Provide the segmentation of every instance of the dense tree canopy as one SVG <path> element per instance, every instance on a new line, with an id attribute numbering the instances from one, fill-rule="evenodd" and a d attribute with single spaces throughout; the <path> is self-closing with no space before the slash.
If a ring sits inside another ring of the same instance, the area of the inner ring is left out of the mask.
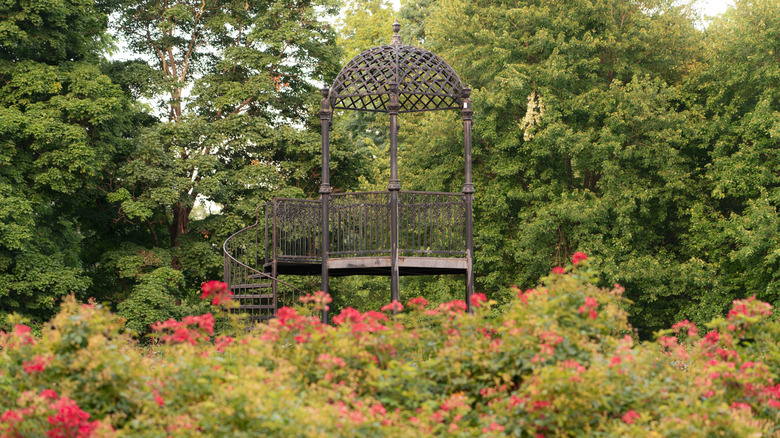
<path id="1" fill-rule="evenodd" d="M 81 234 L 76 211 L 86 205 L 80 194 L 98 184 L 104 167 L 109 166 L 117 147 L 117 139 L 128 103 L 119 87 L 100 71 L 98 53 L 102 46 L 107 17 L 97 9 L 91 0 L 79 1 L 64 0 L 51 2 L 4 2 L 0 10 L 0 100 L 0 312 L 17 312 L 44 317 L 56 308 L 56 301 L 68 293 L 85 291 L 90 284 L 80 257 Z"/>
<path id="2" fill-rule="evenodd" d="M 137 234 L 124 240 L 118 250 L 106 252 L 104 265 L 129 281 L 130 293 L 120 307 L 120 313 L 134 320 L 142 316 L 141 328 L 157 320 L 161 301 L 173 310 L 187 311 L 185 306 L 174 306 L 172 302 L 190 299 L 201 282 L 219 277 L 222 265 L 219 247 L 226 236 L 253 221 L 256 205 L 273 196 L 310 196 L 315 193 L 319 175 L 318 135 L 309 129 L 317 90 L 314 82 L 335 75 L 339 52 L 334 43 L 335 33 L 323 18 L 334 9 L 329 2 L 310 1 L 206 2 L 119 1 L 115 30 L 144 61 L 129 62 L 143 77 L 143 81 L 136 80 L 136 92 L 153 100 L 158 107 L 158 122 L 140 131 L 134 139 L 135 149 L 115 172 L 116 183 L 106 198 L 117 208 L 117 220 L 124 223 Z M 192 211 L 199 203 L 222 209 L 220 217 L 193 221 Z M 151 264 L 137 264 L 138 252 L 150 245 L 155 248 Z M 345 168 L 360 161 L 360 156 L 344 155 Z M 155 289 L 166 292 L 163 296 L 150 292 Z M 341 180 L 351 178 L 346 171 Z"/>
<path id="3" fill-rule="evenodd" d="M 601 255 L 605 281 L 625 283 L 630 297 L 644 308 L 653 307 L 637 325 L 643 328 L 678 316 L 667 313 L 680 307 L 673 302 L 683 291 L 668 283 L 689 261 L 673 243 L 685 229 L 684 213 L 696 192 L 692 146 L 698 113 L 686 106 L 681 84 L 701 58 L 701 36 L 688 9 L 663 2 L 525 2 L 519 5 L 498 1 L 437 1 L 426 23 L 426 42 L 445 57 L 474 89 L 475 113 L 475 169 L 478 264 L 481 286 L 495 290 L 504 281 L 502 273 L 511 272 L 516 282 L 530 285 L 553 265 L 559 264 L 579 248 Z M 441 181 L 457 191 L 462 170 L 456 130 L 447 135 L 442 124 L 453 122 L 441 119 L 422 122 L 431 135 L 406 135 L 408 143 L 436 138 L 436 146 L 409 146 L 406 158 L 421 185 Z"/>
<path id="4" fill-rule="evenodd" d="M 449 61 L 474 90 L 476 216 L 478 284 L 487 291 L 499 291 L 508 271 L 517 284 L 532 284 L 545 272 L 578 249 L 599 255 L 603 284 L 623 283 L 631 300 L 633 322 L 645 336 L 666 324 L 688 317 L 701 322 L 723 312 L 732 299 L 755 293 L 776 304 L 772 251 L 777 217 L 767 186 L 771 186 L 776 106 L 776 31 L 770 14 L 777 16 L 776 2 L 742 2 L 704 31 L 696 27 L 698 18 L 690 5 L 664 1 L 524 2 L 440 0 L 435 2 L 407 2 L 402 10 L 425 45 Z M 453 118 L 435 115 L 405 125 L 407 179 L 416 189 L 460 190 L 462 167 L 458 127 Z"/>
<path id="5" fill-rule="evenodd" d="M 778 153 L 780 142 L 780 85 L 777 80 L 780 74 L 780 13 L 780 2 L 771 0 L 740 1 L 711 25 L 706 36 L 706 64 L 690 88 L 702 105 L 708 122 L 705 134 L 707 157 L 701 187 L 691 214 L 689 244 L 710 276 L 700 296 L 702 306 L 712 314 L 722 313 L 730 298 L 753 294 L 776 305 L 780 303 L 780 285 L 778 251 L 780 241 L 777 209 L 780 204 L 780 187 Z"/>
<path id="6" fill-rule="evenodd" d="M 332 80 L 342 64 L 365 48 L 388 43 L 392 19 L 401 20 L 403 42 L 431 49 L 446 59 L 472 88 L 475 112 L 474 153 L 477 286 L 500 302 L 508 284 L 531 285 L 578 249 L 595 255 L 602 285 L 624 284 L 633 323 L 643 336 L 687 317 L 700 323 L 725 312 L 732 300 L 752 295 L 780 305 L 780 200 L 777 147 L 780 134 L 780 3 L 776 0 L 742 0 L 704 27 L 692 4 L 667 0 L 536 1 L 472 0 L 404 0 L 398 12 L 387 0 L 259 0 L 253 1 L 57 0 L 45 3 L 11 1 L 0 5 L 0 270 L 0 313 L 19 312 L 43 320 L 68 292 L 107 300 L 141 332 L 154 320 L 198 311 L 197 285 L 222 274 L 220 246 L 225 237 L 253 221 L 256 206 L 274 196 L 316 197 L 320 178 L 318 88 Z M 462 130 L 456 112 L 405 115 L 401 120 L 400 167 L 403 189 L 460 191 L 463 183 Z M 331 183 L 336 191 L 387 188 L 387 120 L 355 113 L 334 116 Z M 335 305 L 373 305 L 385 292 L 383 279 L 335 282 Z M 405 279 L 404 291 L 444 300 L 463 290 L 461 278 Z M 130 55 L 108 61 L 104 54 L 118 40 Z"/>

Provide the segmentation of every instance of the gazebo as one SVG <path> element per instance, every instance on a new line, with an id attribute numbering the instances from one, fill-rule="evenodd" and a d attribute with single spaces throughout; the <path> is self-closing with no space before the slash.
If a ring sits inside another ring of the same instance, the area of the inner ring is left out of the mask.
<path id="1" fill-rule="evenodd" d="M 392 25 L 394 33 L 391 44 L 369 49 L 356 56 L 341 70 L 330 88 L 323 88 L 320 114 L 322 139 L 322 176 L 318 200 L 277 198 L 258 207 L 256 223 L 229 237 L 223 245 L 224 263 L 224 278 L 239 303 L 239 311 L 253 320 L 264 320 L 274 317 L 277 309 L 285 305 L 293 305 L 302 292 L 279 277 L 286 275 L 321 275 L 321 291 L 328 292 L 330 276 L 363 275 L 390 276 L 391 286 L 390 301 L 399 301 L 399 277 L 403 275 L 466 274 L 465 301 L 469 307 L 474 286 L 472 205 L 474 190 L 472 182 L 471 153 L 472 110 L 469 89 L 445 61 L 430 51 L 402 44 L 399 34 L 400 26 L 397 21 Z M 464 134 L 465 182 L 461 193 L 402 191 L 398 173 L 398 114 L 437 110 L 457 110 L 461 111 Z M 386 113 L 389 117 L 390 157 L 390 180 L 386 191 L 333 193 L 330 184 L 329 153 L 329 134 L 334 111 L 347 110 Z M 323 323 L 328 321 L 327 312 L 322 312 Z"/>

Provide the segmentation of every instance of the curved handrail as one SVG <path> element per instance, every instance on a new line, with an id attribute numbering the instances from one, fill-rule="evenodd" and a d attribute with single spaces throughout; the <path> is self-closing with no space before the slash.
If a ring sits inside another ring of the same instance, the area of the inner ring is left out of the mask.
<path id="1" fill-rule="evenodd" d="M 265 273 L 238 260 L 228 251 L 227 246 L 232 239 L 245 232 L 258 226 L 258 221 L 253 224 L 240 230 L 227 238 L 223 244 L 223 255 L 231 261 L 256 274 L 258 274 L 265 278 L 282 284 L 301 294 L 305 294 L 305 292 L 298 288 L 284 281 Z"/>

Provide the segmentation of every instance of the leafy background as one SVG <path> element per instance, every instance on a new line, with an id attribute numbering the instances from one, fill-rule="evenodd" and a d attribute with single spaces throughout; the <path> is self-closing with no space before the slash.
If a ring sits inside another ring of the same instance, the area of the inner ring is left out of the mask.
<path id="1" fill-rule="evenodd" d="M 221 241 L 253 220 L 256 205 L 278 195 L 315 198 L 320 176 L 316 88 L 333 80 L 341 65 L 362 49 L 389 42 L 391 21 L 399 18 L 403 40 L 441 54 L 473 89 L 475 117 L 474 166 L 477 289 L 501 304 L 510 300 L 509 285 L 530 286 L 580 249 L 592 255 L 600 286 L 624 285 L 630 321 L 643 339 L 683 318 L 702 323 L 726 312 L 734 299 L 753 296 L 778 305 L 778 179 L 780 3 L 776 0 L 741 0 L 712 20 L 703 19 L 695 4 L 662 0 L 600 0 L 596 1 L 408 0 L 397 6 L 383 0 L 129 1 L 56 0 L 2 3 L 0 45 L 0 315 L 19 313 L 40 325 L 52 317 L 64 296 L 93 297 L 119 312 L 140 333 L 156 320 L 199 313 L 199 284 L 221 276 Z M 462 190 L 462 134 L 455 113 L 405 116 L 401 122 L 400 167 L 403 189 Z M 386 120 L 359 114 L 337 114 L 333 129 L 332 184 L 336 190 L 384 189 L 388 179 Z M 386 279 L 353 277 L 333 281 L 334 311 L 348 306 L 378 309 L 390 295 Z M 404 278 L 403 297 L 421 295 L 440 303 L 462 295 L 461 277 Z M 106 55 L 124 46 L 123 60 Z"/>

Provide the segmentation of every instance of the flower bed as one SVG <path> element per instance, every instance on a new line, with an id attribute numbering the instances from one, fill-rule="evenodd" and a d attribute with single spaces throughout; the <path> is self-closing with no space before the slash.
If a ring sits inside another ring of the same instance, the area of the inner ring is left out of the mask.
<path id="1" fill-rule="evenodd" d="M 0 435 L 66 437 L 128 435 L 157 436 L 451 436 L 700 435 L 761 436 L 776 434 L 780 404 L 778 323 L 771 321 L 771 306 L 754 299 L 736 301 L 729 315 L 700 328 L 684 320 L 659 336 L 657 341 L 638 344 L 623 310 L 622 287 L 603 290 L 592 285 L 584 253 L 569 268 L 558 268 L 536 289 L 516 290 L 516 300 L 499 310 L 480 293 L 473 298 L 476 314 L 467 314 L 462 300 L 431 307 L 423 297 L 389 305 L 378 311 L 345 310 L 333 318 L 334 326 L 322 325 L 314 311 L 328 305 L 330 297 L 321 293 L 303 299 L 305 307 L 280 309 L 277 319 L 248 331 L 229 323 L 224 333 L 215 334 L 215 317 L 211 314 L 154 324 L 157 342 L 147 349 L 136 345 L 119 318 L 94 304 L 81 305 L 70 299 L 37 340 L 22 323 L 0 336 Z M 217 325 L 231 302 L 223 283 L 205 283 L 203 298 L 214 302 Z"/>

